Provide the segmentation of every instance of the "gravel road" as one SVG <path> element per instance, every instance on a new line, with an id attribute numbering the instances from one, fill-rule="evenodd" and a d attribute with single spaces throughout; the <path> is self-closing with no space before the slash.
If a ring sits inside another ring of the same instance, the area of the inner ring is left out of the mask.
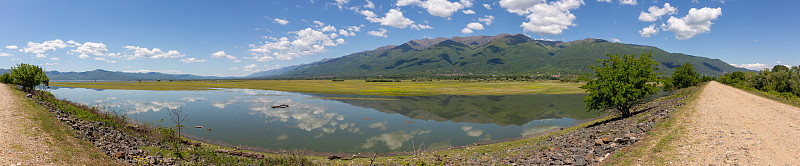
<path id="1" fill-rule="evenodd" d="M 0 84 L 0 165 L 6 166 L 9 165 L 54 165 L 49 161 L 52 150 L 46 143 L 44 139 L 48 139 L 39 128 L 30 126 L 35 126 L 24 112 L 19 109 L 21 103 L 14 95 L 8 85 Z"/>
<path id="2" fill-rule="evenodd" d="M 688 139 L 679 141 L 677 148 L 681 164 L 690 165 L 800 165 L 800 109 L 764 98 L 715 82 L 710 82 L 700 94 L 696 102 L 692 105 L 691 122 L 686 124 Z"/>

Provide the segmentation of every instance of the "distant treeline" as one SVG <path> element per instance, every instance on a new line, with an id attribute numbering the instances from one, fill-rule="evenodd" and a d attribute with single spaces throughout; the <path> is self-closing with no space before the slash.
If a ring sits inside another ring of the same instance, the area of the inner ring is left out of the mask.
<path id="1" fill-rule="evenodd" d="M 740 72 L 726 73 L 718 79 L 721 83 L 741 88 L 759 90 L 778 97 L 789 99 L 797 99 L 800 94 L 800 66 L 793 66 L 790 68 L 783 65 L 777 65 L 770 69 L 767 68 L 757 73 L 755 72 Z"/>

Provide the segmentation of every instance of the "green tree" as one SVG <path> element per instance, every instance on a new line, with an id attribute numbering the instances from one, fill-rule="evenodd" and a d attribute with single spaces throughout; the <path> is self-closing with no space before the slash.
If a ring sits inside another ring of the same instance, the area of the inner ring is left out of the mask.
<path id="1" fill-rule="evenodd" d="M 621 57 L 618 55 L 606 54 L 607 59 L 598 60 L 602 66 L 591 66 L 590 68 L 595 70 L 594 79 L 588 81 L 587 84 L 581 87 L 589 92 L 589 96 L 583 97 L 588 109 L 608 109 L 613 108 L 622 113 L 625 118 L 631 115 L 631 108 L 638 103 L 639 99 L 651 94 L 655 93 L 659 90 L 654 83 L 658 79 L 655 77 L 659 74 L 654 71 L 659 69 L 654 67 L 658 63 L 652 59 L 650 53 L 643 53 L 639 56 L 625 54 Z"/>
<path id="2" fill-rule="evenodd" d="M 35 86 L 42 84 L 49 85 L 49 79 L 46 75 L 43 69 L 37 66 L 21 63 L 16 67 L 12 67 L 10 72 L 10 76 L 12 80 L 13 84 L 22 86 L 24 91 L 32 92 Z"/>
<path id="3" fill-rule="evenodd" d="M 0 76 L 0 83 L 9 84 L 13 83 L 12 82 L 12 80 L 10 76 L 10 73 L 5 73 L 1 75 Z"/>
<path id="4" fill-rule="evenodd" d="M 672 78 L 673 84 L 675 89 L 679 89 L 689 87 L 695 85 L 700 82 L 700 77 L 699 75 L 695 70 L 691 63 L 687 62 L 684 65 L 680 66 L 676 69 L 675 73 L 673 73 Z"/>

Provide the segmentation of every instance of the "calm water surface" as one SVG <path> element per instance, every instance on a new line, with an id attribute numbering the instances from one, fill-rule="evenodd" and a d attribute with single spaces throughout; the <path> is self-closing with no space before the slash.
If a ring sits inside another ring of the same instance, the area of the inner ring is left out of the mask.
<path id="1" fill-rule="evenodd" d="M 171 126 L 167 110 L 181 108 L 188 117 L 184 126 L 203 126 L 212 130 L 190 128 L 184 129 L 184 133 L 210 140 L 224 142 L 233 145 L 244 145 L 269 149 L 301 149 L 319 152 L 351 153 L 356 152 L 385 152 L 408 151 L 413 147 L 438 148 L 471 144 L 478 142 L 535 134 L 551 129 L 573 125 L 576 121 L 599 116 L 599 111 L 587 112 L 581 99 L 585 94 L 545 95 L 463 96 L 449 95 L 425 96 L 378 96 L 300 93 L 262 90 L 238 89 L 225 89 L 202 91 L 157 91 L 135 90 L 109 90 L 53 87 L 50 92 L 61 98 L 90 105 L 102 106 L 125 112 L 132 119 L 156 125 Z M 288 108 L 270 108 L 282 104 L 288 104 Z"/>

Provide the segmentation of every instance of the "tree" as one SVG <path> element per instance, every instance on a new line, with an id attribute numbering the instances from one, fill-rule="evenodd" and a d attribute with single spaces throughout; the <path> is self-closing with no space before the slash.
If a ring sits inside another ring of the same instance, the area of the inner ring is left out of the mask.
<path id="1" fill-rule="evenodd" d="M 42 84 L 49 85 L 49 79 L 46 75 L 43 69 L 37 66 L 21 63 L 16 67 L 12 67 L 10 73 L 10 77 L 13 81 L 11 83 L 22 86 L 24 90 L 28 92 L 32 92 L 35 87 Z"/>
<path id="2" fill-rule="evenodd" d="M 631 108 L 642 98 L 646 96 L 657 92 L 658 90 L 654 82 L 657 81 L 655 70 L 659 70 L 653 66 L 659 64 L 649 57 L 653 55 L 649 53 L 643 53 L 639 56 L 625 54 L 621 57 L 618 55 L 606 54 L 607 59 L 598 60 L 602 66 L 591 66 L 590 68 L 595 70 L 594 79 L 588 81 L 586 85 L 580 87 L 590 93 L 584 99 L 589 109 L 608 109 L 613 108 L 622 113 L 625 118 L 631 115 Z"/>
<path id="3" fill-rule="evenodd" d="M 675 73 L 673 73 L 672 78 L 673 84 L 675 89 L 679 89 L 689 87 L 695 85 L 700 82 L 700 77 L 699 75 L 695 70 L 691 63 L 687 62 L 684 65 L 680 66 L 676 69 Z"/>
<path id="4" fill-rule="evenodd" d="M 10 73 L 5 73 L 1 75 L 0 76 L 0 83 L 9 84 L 13 83 L 12 82 L 12 80 L 10 76 Z"/>
<path id="5" fill-rule="evenodd" d="M 174 109 L 169 109 L 168 116 L 169 114 L 170 119 L 174 124 L 175 122 L 175 127 L 177 131 L 178 136 L 179 138 L 181 134 L 181 130 L 185 127 L 181 124 L 187 119 L 187 115 L 186 114 L 182 114 L 182 110 L 183 111 L 181 107 Z"/>

